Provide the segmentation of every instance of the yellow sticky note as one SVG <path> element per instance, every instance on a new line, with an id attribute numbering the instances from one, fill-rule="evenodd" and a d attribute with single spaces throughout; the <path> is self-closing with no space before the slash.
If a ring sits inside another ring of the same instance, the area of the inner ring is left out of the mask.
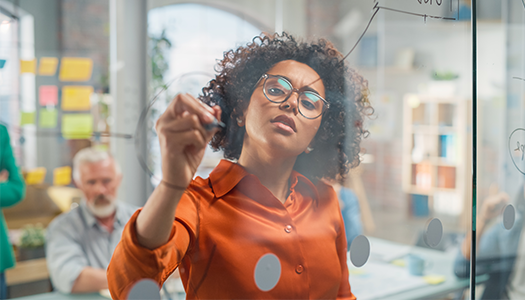
<path id="1" fill-rule="evenodd" d="M 91 106 L 90 99 L 91 94 L 93 94 L 94 90 L 92 86 L 64 86 L 62 89 L 62 104 L 61 106 L 64 111 L 73 111 L 90 110 Z"/>
<path id="2" fill-rule="evenodd" d="M 92 115 L 88 114 L 64 114 L 62 117 L 62 134 L 65 139 L 86 139 L 91 137 L 93 130 L 93 119 Z"/>
<path id="3" fill-rule="evenodd" d="M 349 269 L 349 274 L 352 275 L 362 275 L 367 274 L 367 272 L 361 269 Z"/>
<path id="4" fill-rule="evenodd" d="M 406 265 L 406 263 L 404 259 L 397 259 L 392 261 L 391 260 L 391 264 L 396 265 L 394 266 L 405 267 Z"/>
<path id="5" fill-rule="evenodd" d="M 29 185 L 42 184 L 45 178 L 46 173 L 47 169 L 43 167 L 39 167 L 28 171 L 26 178 L 26 183 Z"/>
<path id="6" fill-rule="evenodd" d="M 39 65 L 38 74 L 42 76 L 54 76 L 56 72 L 58 63 L 58 58 L 54 57 L 41 57 Z"/>
<path id="7" fill-rule="evenodd" d="M 67 185 L 71 183 L 71 176 L 72 172 L 71 168 L 72 167 L 67 166 L 63 167 L 57 168 L 53 170 L 53 184 L 58 186 L 63 185 Z"/>
<path id="8" fill-rule="evenodd" d="M 40 109 L 39 114 L 39 127 L 44 128 L 55 128 L 57 125 L 57 110 L 55 109 Z"/>
<path id="9" fill-rule="evenodd" d="M 36 68 L 36 59 L 32 59 L 34 60 L 20 60 L 20 73 L 30 73 L 35 74 Z"/>
<path id="10" fill-rule="evenodd" d="M 423 280 L 428 283 L 428 284 L 433 285 L 439 284 L 445 281 L 446 280 L 445 276 L 439 275 L 426 275 L 428 276 L 423 276 Z"/>
<path id="11" fill-rule="evenodd" d="M 93 61 L 89 58 L 64 57 L 61 61 L 61 65 L 59 75 L 59 81 L 68 81 L 79 82 L 86 81 L 90 80 L 92 73 L 93 65 Z"/>
<path id="12" fill-rule="evenodd" d="M 20 126 L 22 126 L 30 124 L 35 124 L 35 112 L 21 112 L 20 119 Z"/>

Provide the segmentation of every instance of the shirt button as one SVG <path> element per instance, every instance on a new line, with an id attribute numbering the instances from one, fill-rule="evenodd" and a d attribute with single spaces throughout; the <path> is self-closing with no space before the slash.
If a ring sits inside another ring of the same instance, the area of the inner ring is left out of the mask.
<path id="1" fill-rule="evenodd" d="M 301 274 L 304 270 L 303 266 L 299 264 L 300 265 L 297 265 L 296 269 L 296 273 Z"/>
<path id="2" fill-rule="evenodd" d="M 292 226 L 290 225 L 288 225 L 284 228 L 285 232 L 290 233 L 292 230 Z"/>

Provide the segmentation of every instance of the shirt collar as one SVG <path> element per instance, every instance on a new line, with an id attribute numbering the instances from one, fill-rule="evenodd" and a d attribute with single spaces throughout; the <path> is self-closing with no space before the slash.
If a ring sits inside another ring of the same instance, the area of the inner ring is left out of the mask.
<path id="1" fill-rule="evenodd" d="M 85 199 L 82 199 L 81 203 L 80 204 L 80 211 L 85 221 L 87 226 L 90 227 L 94 226 L 97 222 L 96 218 L 95 217 L 89 210 Z"/>
<path id="2" fill-rule="evenodd" d="M 236 163 L 222 159 L 220 162 L 210 174 L 209 176 L 212 187 L 216 197 L 219 198 L 227 194 L 244 178 L 251 175 L 243 167 Z M 297 188 L 306 188 L 310 192 L 313 199 L 316 200 L 320 198 L 316 187 L 310 180 L 301 174 L 294 170 L 291 173 L 290 181 L 291 185 L 289 189 L 294 190 Z"/>
<path id="3" fill-rule="evenodd" d="M 241 166 L 236 163 L 222 159 L 219 163 L 210 174 L 209 177 L 215 194 L 218 199 L 223 196 L 232 190 L 242 179 L 250 174 Z"/>

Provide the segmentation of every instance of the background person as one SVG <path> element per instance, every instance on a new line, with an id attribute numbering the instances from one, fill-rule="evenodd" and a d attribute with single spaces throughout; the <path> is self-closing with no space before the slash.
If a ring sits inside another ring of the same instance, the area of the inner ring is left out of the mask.
<path id="1" fill-rule="evenodd" d="M 512 203 L 516 209 L 514 226 L 507 230 L 503 225 L 501 217 L 496 218 L 502 214 L 503 208 L 509 203 L 509 196 L 504 192 L 497 192 L 497 188 L 482 202 L 476 224 L 477 241 L 476 264 L 476 275 L 489 274 L 489 279 L 484 282 L 485 288 L 481 299 L 525 299 L 525 229 L 523 231 L 525 211 L 525 184 L 518 191 L 515 199 Z M 470 267 L 471 237 L 469 232 L 464 241 L 455 262 L 455 272 L 458 277 L 465 278 L 470 276 Z M 492 222 L 496 219 L 499 222 Z"/>
<path id="2" fill-rule="evenodd" d="M 10 139 L 6 127 L 0 124 L 0 299 L 7 299 L 7 289 L 5 277 L 5 270 L 14 266 L 15 264 L 13 249 L 9 241 L 7 226 L 1 209 L 15 205 L 25 197 L 25 184 L 17 168 L 10 143 Z"/>
<path id="3" fill-rule="evenodd" d="M 124 226 L 136 209 L 135 207 L 117 200 L 117 193 L 122 177 L 119 165 L 108 153 L 94 148 L 86 148 L 79 151 L 75 156 L 73 162 L 73 178 L 76 185 L 82 192 L 84 196 L 79 206 L 55 218 L 48 227 L 46 235 L 46 255 L 49 272 L 53 286 L 61 292 L 66 293 L 83 293 L 94 292 L 107 288 L 106 270 L 114 250 L 121 237 L 122 231 Z"/>
<path id="4" fill-rule="evenodd" d="M 352 242 L 357 236 L 363 234 L 363 227 L 361 217 L 361 212 L 359 202 L 357 197 L 355 193 L 350 189 L 345 187 L 341 185 L 342 179 L 337 177 L 335 180 L 327 180 L 327 183 L 331 185 L 338 196 L 340 209 L 342 214 L 345 227 L 345 231 L 347 240 L 347 250 L 349 250 Z"/>

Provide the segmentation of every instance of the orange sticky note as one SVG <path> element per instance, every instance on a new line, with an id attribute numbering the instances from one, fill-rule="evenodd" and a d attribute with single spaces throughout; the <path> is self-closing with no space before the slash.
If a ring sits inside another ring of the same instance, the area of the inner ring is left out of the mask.
<path id="1" fill-rule="evenodd" d="M 62 134 L 65 139 L 86 139 L 91 137 L 93 130 L 93 119 L 92 115 L 88 114 L 64 114 L 62 117 Z"/>
<path id="2" fill-rule="evenodd" d="M 73 111 L 90 110 L 91 106 L 90 99 L 91 94 L 93 94 L 94 90 L 92 86 L 64 86 L 62 89 L 62 104 L 61 106 L 64 111 Z"/>
<path id="3" fill-rule="evenodd" d="M 39 59 L 41 60 L 40 61 L 38 74 L 42 76 L 53 76 L 55 75 L 58 63 L 58 58 L 54 57 L 43 57 Z"/>
<path id="4" fill-rule="evenodd" d="M 89 58 L 64 57 L 61 61 L 59 76 L 59 81 L 67 81 L 80 82 L 87 81 L 91 78 L 93 65 L 93 61 Z"/>
<path id="5" fill-rule="evenodd" d="M 60 167 L 53 170 L 53 184 L 58 186 L 63 185 L 69 185 L 71 182 L 71 176 L 72 172 L 71 167 L 67 166 L 63 167 Z"/>
<path id="6" fill-rule="evenodd" d="M 45 178 L 46 173 L 47 169 L 43 167 L 39 167 L 28 171 L 26 178 L 26 182 L 28 185 L 41 184 L 42 184 Z"/>
<path id="7" fill-rule="evenodd" d="M 30 73 L 35 74 L 36 68 L 36 59 L 32 59 L 34 60 L 20 60 L 20 73 Z"/>
<path id="8" fill-rule="evenodd" d="M 49 85 L 43 85 L 39 87 L 39 104 L 43 106 L 50 105 L 57 105 L 58 101 L 58 88 L 57 86 Z"/>

